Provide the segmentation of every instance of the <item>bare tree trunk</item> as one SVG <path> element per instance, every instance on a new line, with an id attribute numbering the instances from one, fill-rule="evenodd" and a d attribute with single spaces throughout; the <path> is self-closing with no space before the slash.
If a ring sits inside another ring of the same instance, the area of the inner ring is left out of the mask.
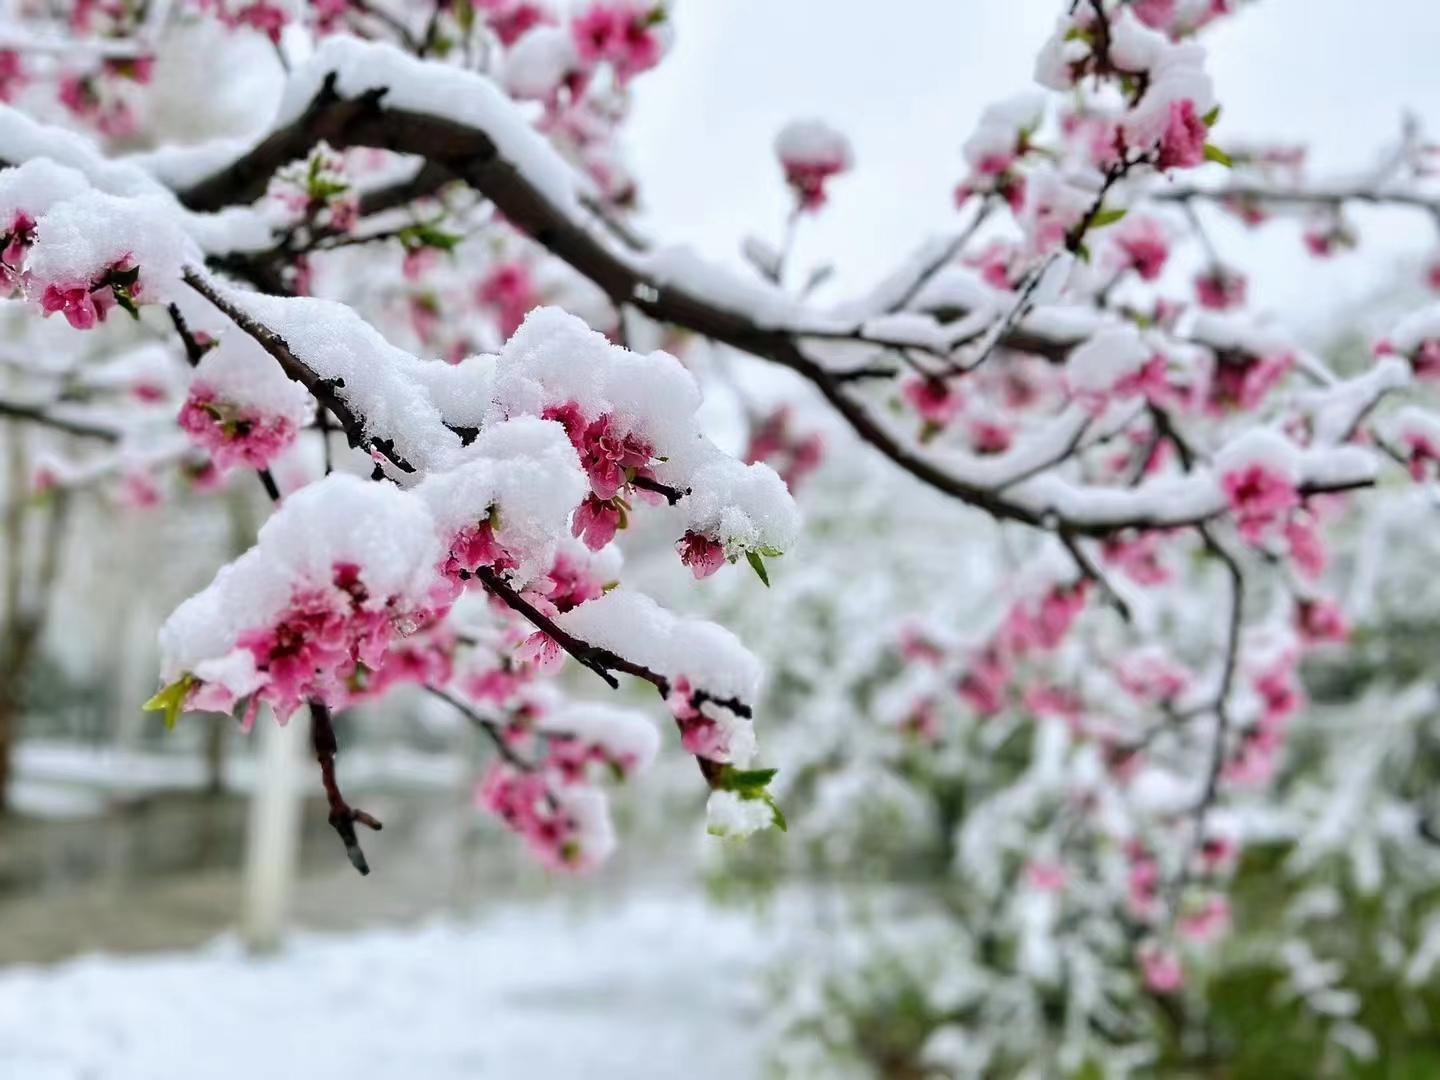
<path id="1" fill-rule="evenodd" d="M 0 814 L 4 813 L 9 805 L 9 790 L 12 767 L 12 748 L 18 732 L 19 718 L 18 702 L 12 688 L 10 675 L 8 671 L 0 675 Z"/>

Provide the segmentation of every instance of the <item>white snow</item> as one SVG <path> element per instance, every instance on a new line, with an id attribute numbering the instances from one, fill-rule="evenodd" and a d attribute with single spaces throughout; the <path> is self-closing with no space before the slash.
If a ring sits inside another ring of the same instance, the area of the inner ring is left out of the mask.
<path id="1" fill-rule="evenodd" d="M 777 135 L 774 144 L 775 153 L 782 162 L 806 165 L 826 166 L 838 169 L 849 168 L 853 160 L 853 152 L 847 136 L 820 120 L 809 119 L 793 121 L 784 126 Z"/>
<path id="2" fill-rule="evenodd" d="M 452 66 L 418 59 L 389 44 L 336 35 L 323 40 L 305 64 L 293 72 L 285 90 L 274 126 L 280 128 L 297 118 L 316 95 L 328 74 L 336 74 L 335 91 L 346 97 L 357 97 L 372 89 L 385 88 L 384 106 L 445 119 L 483 131 L 496 145 L 502 158 L 514 165 L 558 210 L 580 221 L 586 218 L 579 197 L 596 197 L 593 184 L 575 171 L 546 139 L 522 115 L 505 93 L 486 77 Z"/>
<path id="3" fill-rule="evenodd" d="M 99 278 L 105 269 L 123 260 L 140 269 L 141 302 L 170 299 L 180 287 L 179 280 L 183 265 L 201 261 L 200 251 L 171 216 L 171 207 L 162 199 L 150 197 L 124 198 L 91 190 L 57 203 L 37 221 L 36 242 L 25 261 L 34 289 L 41 290 L 48 285 L 66 286 L 86 285 Z"/>
<path id="4" fill-rule="evenodd" d="M 273 959 L 251 960 L 228 938 L 196 952 L 137 958 L 85 957 L 50 968 L 18 968 L 0 972 L 0 1076 L 22 1080 L 303 1080 L 391 1080 L 400 1076 L 439 1080 L 634 1080 L 728 1080 L 760 1074 L 760 1048 L 749 987 L 772 946 L 755 921 L 681 895 L 635 897 L 607 910 L 578 910 L 555 901 L 512 907 L 472 924 L 444 921 L 414 929 L 378 930 L 352 936 L 304 933 Z"/>

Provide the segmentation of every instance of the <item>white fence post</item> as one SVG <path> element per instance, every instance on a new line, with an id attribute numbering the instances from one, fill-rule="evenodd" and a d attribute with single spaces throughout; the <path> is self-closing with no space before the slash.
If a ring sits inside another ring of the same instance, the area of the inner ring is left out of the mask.
<path id="1" fill-rule="evenodd" d="M 299 772 L 305 749 L 309 743 L 309 711 L 299 709 L 284 728 L 277 724 L 266 709 L 258 719 L 260 747 L 258 767 L 250 803 L 246 845 L 242 923 L 242 938 L 251 953 L 274 952 L 280 945 L 297 870 L 299 838 L 303 806 Z"/>

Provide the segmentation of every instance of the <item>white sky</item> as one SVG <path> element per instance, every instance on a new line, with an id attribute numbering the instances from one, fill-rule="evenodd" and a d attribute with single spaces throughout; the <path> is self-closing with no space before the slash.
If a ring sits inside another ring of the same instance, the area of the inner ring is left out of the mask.
<path id="1" fill-rule="evenodd" d="M 690 243 L 712 256 L 735 261 L 739 238 L 749 232 L 775 239 L 788 204 L 769 145 L 776 130 L 790 118 L 818 115 L 846 131 L 856 147 L 857 171 L 834 185 L 831 206 L 802 236 L 801 254 L 834 259 L 852 288 L 880 275 L 926 236 L 957 224 L 950 193 L 961 174 L 959 148 L 987 102 L 1030 88 L 1033 59 L 1063 5 L 1057 0 L 676 0 L 676 49 L 659 70 L 640 79 L 628 144 L 649 211 L 648 230 L 665 242 Z M 1440 0 L 1261 0 L 1206 38 L 1224 115 L 1215 140 L 1266 138 L 1309 144 L 1317 172 L 1362 165 L 1398 131 L 1402 110 L 1410 108 L 1440 137 Z M 1421 217 L 1382 215 L 1367 252 L 1317 267 L 1299 253 L 1298 226 L 1278 226 L 1260 242 L 1221 232 L 1225 254 L 1259 269 L 1251 294 L 1263 306 L 1317 317 L 1359 300 L 1407 252 L 1423 252 L 1436 245 L 1434 225 Z"/>

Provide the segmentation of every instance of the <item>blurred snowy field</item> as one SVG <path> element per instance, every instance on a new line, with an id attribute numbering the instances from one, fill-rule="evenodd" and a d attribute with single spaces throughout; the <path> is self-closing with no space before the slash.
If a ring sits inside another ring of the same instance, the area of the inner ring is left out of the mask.
<path id="1" fill-rule="evenodd" d="M 223 939 L 200 951 L 137 958 L 83 957 L 57 966 L 0 969 L 0 1080 L 508 1080 L 739 1080 L 761 1074 L 756 973 L 770 950 L 757 922 L 689 895 L 665 894 L 625 900 L 605 909 L 584 910 L 560 901 L 507 907 L 476 923 L 440 922 L 414 929 L 297 936 L 280 956 L 253 961 L 233 941 Z"/>

